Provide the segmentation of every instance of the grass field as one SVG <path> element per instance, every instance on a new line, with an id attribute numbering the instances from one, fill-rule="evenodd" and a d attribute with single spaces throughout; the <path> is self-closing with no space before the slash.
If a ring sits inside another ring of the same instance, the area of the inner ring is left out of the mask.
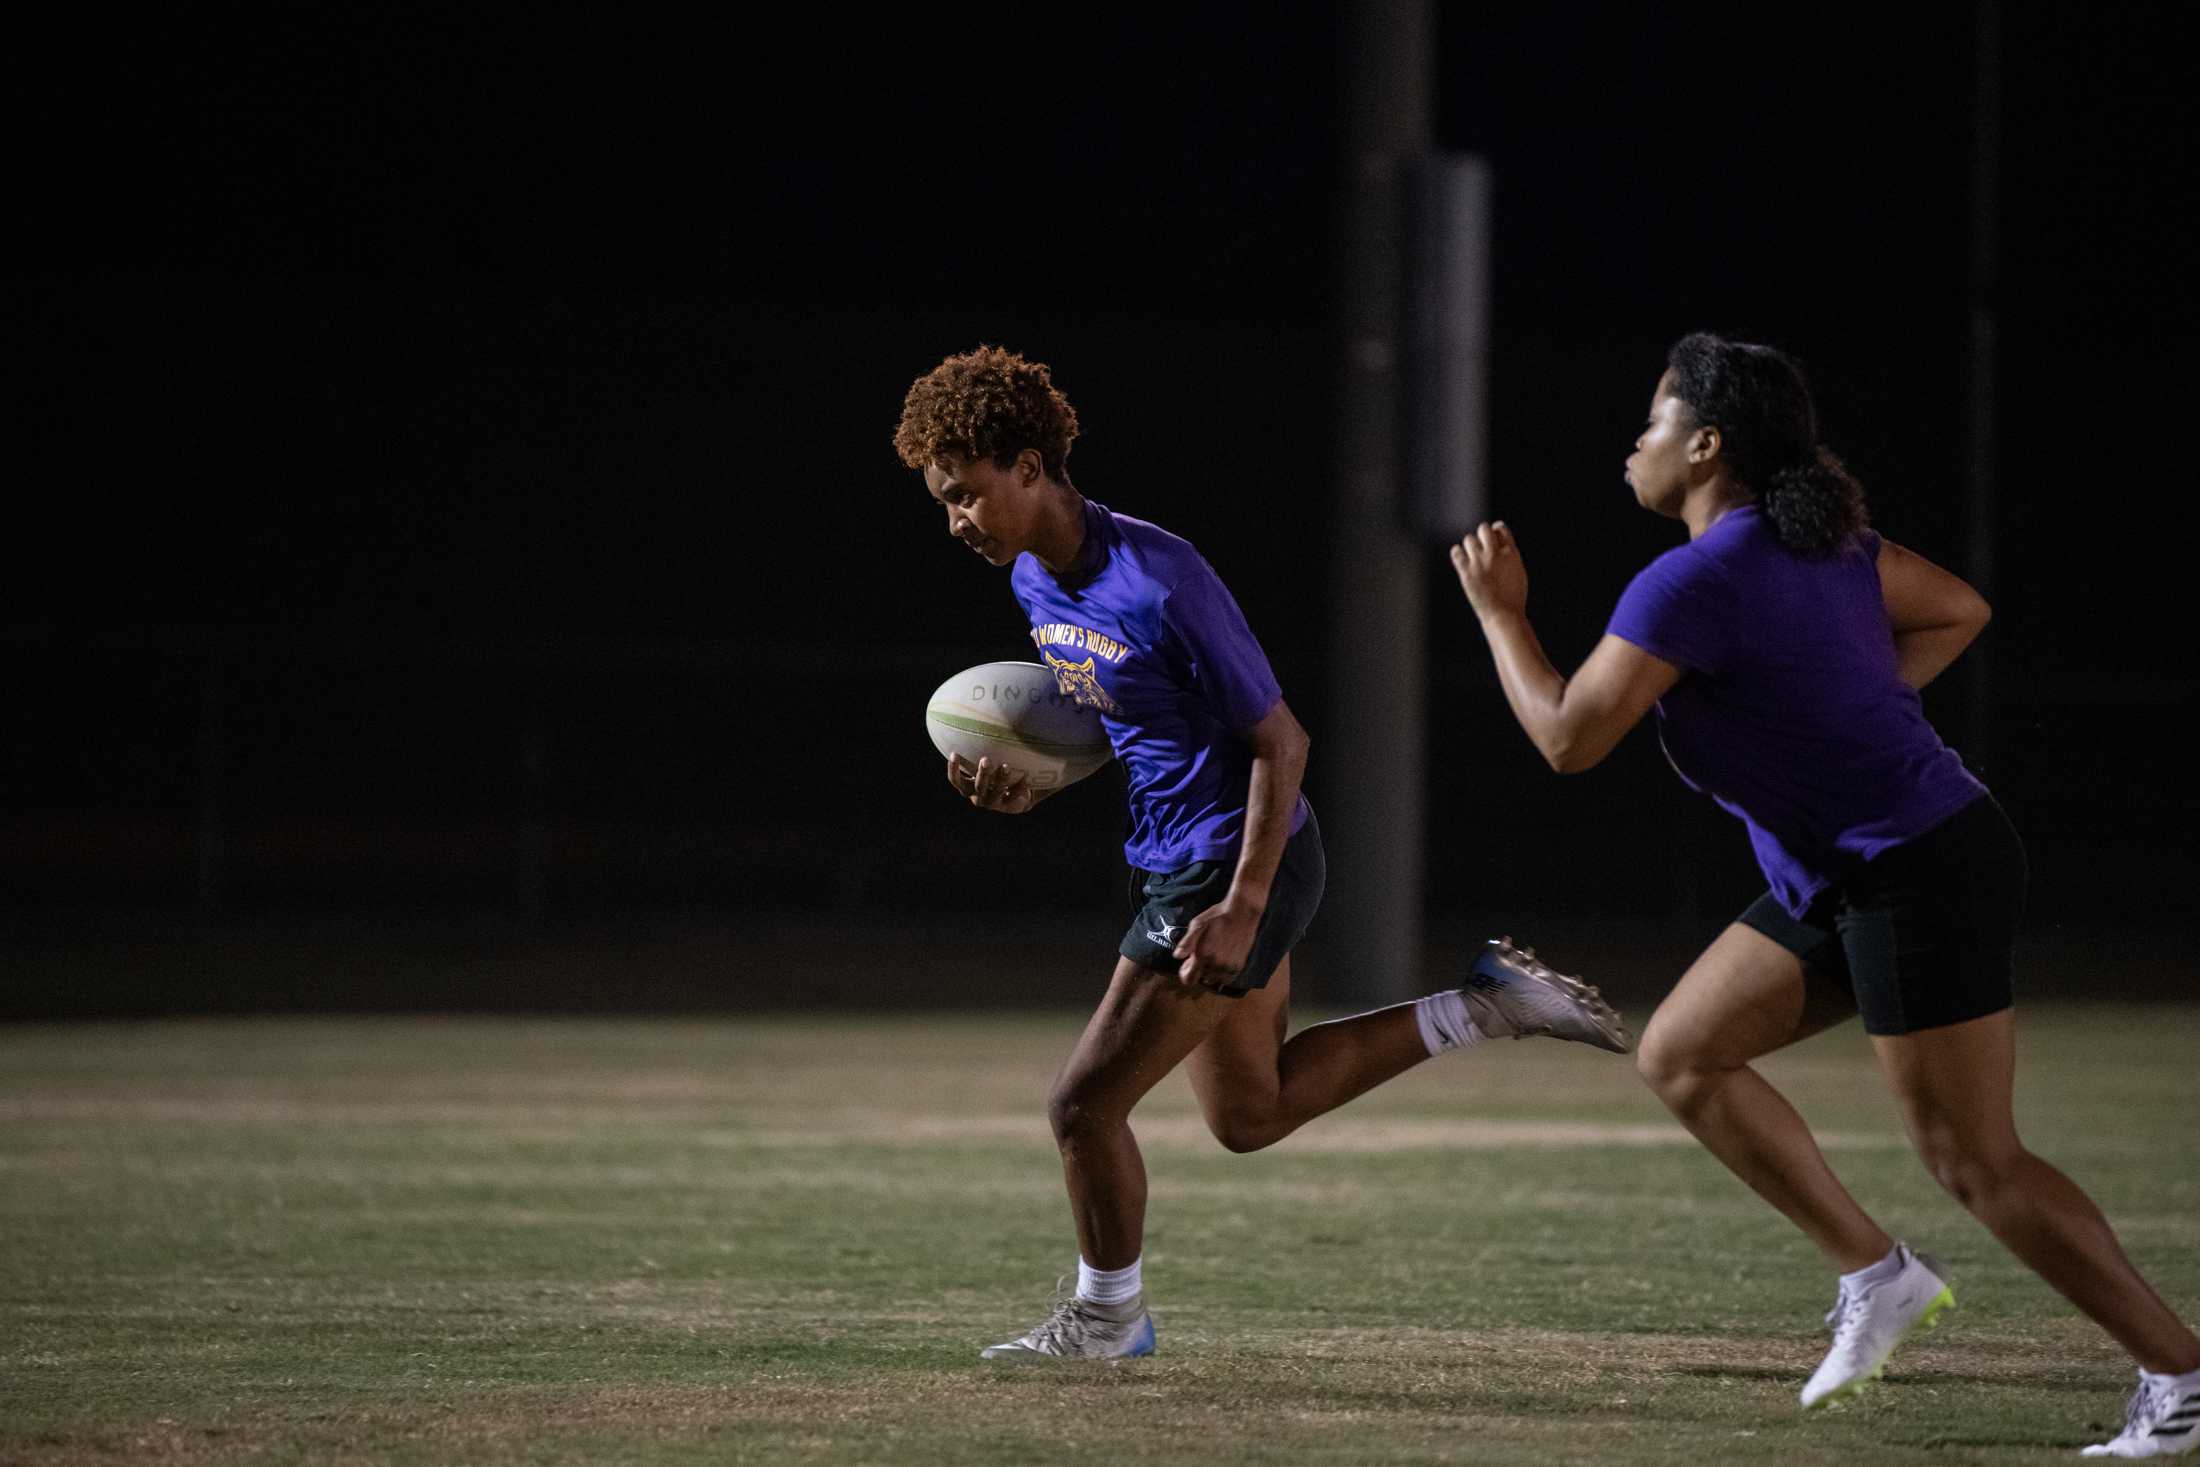
<path id="1" fill-rule="evenodd" d="M 1066 1373 L 979 1366 L 976 1350 L 1033 1322 L 1075 1255 L 1040 1101 L 1078 1020 L 1050 1014 L 936 1018 L 255 1020 L 0 1027 L 0 1461 L 480 1463 L 1591 1462 L 2050 1462 L 2114 1431 L 2131 1375 L 2120 1352 L 2008 1259 L 1928 1181 L 1907 1151 L 1854 1030 L 1813 1041 L 1766 1067 L 1812 1117 L 1839 1169 L 1891 1227 L 1946 1259 L 1962 1306 L 1854 1406 L 1804 1417 L 1794 1395 L 1820 1351 L 1833 1282 L 1800 1240 L 1673 1127 L 1624 1062 L 1571 1046 L 1507 1043 L 1430 1064 L 1261 1155 L 1231 1157 L 1207 1139 L 1177 1078 L 1140 1112 L 1154 1191 L 1146 1269 L 1162 1340 L 1153 1360 Z M 2193 1131 L 2195 1009 L 2035 1006 L 2023 1014 L 2019 1103 L 2028 1140 L 2095 1192 L 2144 1268 L 2188 1317 L 2200 1314 L 2200 1148 Z"/>

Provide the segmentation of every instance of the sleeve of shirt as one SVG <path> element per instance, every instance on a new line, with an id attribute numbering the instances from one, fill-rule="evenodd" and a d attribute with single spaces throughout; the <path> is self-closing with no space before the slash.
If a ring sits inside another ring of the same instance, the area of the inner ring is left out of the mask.
<path id="1" fill-rule="evenodd" d="M 1883 544 L 1882 538 L 1877 531 L 1867 527 L 1857 532 L 1856 538 L 1857 546 L 1867 564 L 1871 567 L 1873 583 L 1879 585 L 1877 563 Z"/>
<path id="2" fill-rule="evenodd" d="M 1697 672 L 1716 675 L 1726 658 L 1733 632 L 1733 609 L 1727 583 L 1707 558 L 1682 545 L 1658 557 L 1629 583 L 1608 624 L 1606 631 L 1667 662 Z"/>
<path id="3" fill-rule="evenodd" d="M 1167 594 L 1161 609 L 1162 626 L 1186 660 L 1193 683 L 1226 726 L 1242 732 L 1258 724 L 1281 700 L 1281 691 L 1264 653 L 1232 595 L 1204 560 L 1198 560 Z"/>

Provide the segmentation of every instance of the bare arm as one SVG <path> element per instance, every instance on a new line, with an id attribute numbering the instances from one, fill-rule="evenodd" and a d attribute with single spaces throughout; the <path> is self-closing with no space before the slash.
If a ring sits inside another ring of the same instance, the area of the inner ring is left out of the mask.
<path id="1" fill-rule="evenodd" d="M 1247 735 L 1253 751 L 1247 814 L 1247 827 L 1231 889 L 1231 898 L 1247 900 L 1263 911 L 1289 832 L 1289 820 L 1299 798 L 1311 739 L 1281 699 Z"/>
<path id="2" fill-rule="evenodd" d="M 1607 634 L 1570 680 L 1560 675 L 1545 654 L 1526 616 L 1527 575 L 1510 531 L 1501 523 L 1481 526 L 1450 552 L 1466 595 L 1479 616 L 1504 692 L 1517 720 L 1554 770 L 1563 773 L 1579 772 L 1599 764 L 1681 675 L 1681 669 L 1619 638 Z"/>
<path id="3" fill-rule="evenodd" d="M 1900 676 L 1910 687 L 1922 689 L 1955 660 L 1981 632 L 1991 618 L 1991 607 L 1966 581 L 1884 538 L 1876 560 L 1884 601 L 1893 632 Z"/>
<path id="4" fill-rule="evenodd" d="M 1547 658 L 1523 612 L 1482 620 L 1501 683 L 1515 716 L 1550 766 L 1559 773 L 1576 773 L 1598 765 L 1679 678 L 1681 669 L 1616 636 L 1606 634 L 1570 680 L 1560 676 Z"/>
<path id="5" fill-rule="evenodd" d="M 1231 887 L 1223 902 L 1194 917 L 1176 948 L 1181 981 L 1221 985 L 1241 971 L 1250 953 L 1290 831 L 1290 818 L 1299 796 L 1311 740 L 1281 699 L 1246 735 L 1253 754 L 1247 803 L 1246 826 Z"/>

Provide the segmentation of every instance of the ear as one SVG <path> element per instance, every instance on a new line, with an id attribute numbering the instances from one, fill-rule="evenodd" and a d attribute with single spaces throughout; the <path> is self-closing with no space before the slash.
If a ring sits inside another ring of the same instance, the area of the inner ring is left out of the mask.
<path id="1" fill-rule="evenodd" d="M 1693 463 L 1707 463 L 1717 457 L 1723 446 L 1723 440 L 1719 429 L 1715 426 L 1706 425 L 1698 428 L 1692 433 L 1687 446 L 1688 462 Z"/>
<path id="2" fill-rule="evenodd" d="M 1045 465 L 1042 457 L 1035 449 L 1027 448 L 1020 451 L 1012 468 L 1020 482 L 1028 485 L 1038 483 L 1045 475 Z"/>

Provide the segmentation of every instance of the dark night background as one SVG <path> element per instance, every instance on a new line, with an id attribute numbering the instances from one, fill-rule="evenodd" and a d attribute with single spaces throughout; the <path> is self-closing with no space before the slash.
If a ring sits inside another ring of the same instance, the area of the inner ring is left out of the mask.
<path id="1" fill-rule="evenodd" d="M 0 1014 L 284 1007 L 686 1007 L 806 998 L 1080 1002 L 1090 989 L 1034 991 L 1014 944 L 1074 940 L 1102 981 L 1120 902 L 1117 787 L 1103 775 L 1027 822 L 979 818 L 949 797 L 918 719 L 930 688 L 967 663 L 1029 654 L 1005 579 L 954 547 L 889 441 L 906 384 L 945 354 L 996 341 L 1050 362 L 1087 426 L 1072 463 L 1086 493 L 1189 535 L 1232 585 L 1315 740 L 1312 797 L 1379 710 L 1323 698 L 1341 215 L 1340 16 L 1326 7 L 1076 8 L 658 21 L 636 14 L 379 7 L 111 20 L 18 48 L 5 281 L 12 529 L 3 623 L 11 686 L 0 763 Z M 1973 5 L 1790 12 L 1681 6 L 1445 7 L 1438 33 L 1437 142 L 1495 165 L 1492 495 L 1528 552 L 1538 628 L 1564 667 L 1588 651 L 1625 579 L 1678 533 L 1633 507 L 1618 474 L 1671 337 L 1704 326 L 1776 341 L 1810 363 L 1825 424 L 1894 539 L 1974 575 L 1967 495 L 1978 21 Z M 1998 492 L 1984 665 L 1928 695 L 1943 732 L 1978 763 L 2031 841 L 2040 987 L 2098 983 L 2088 952 L 2183 992 L 2196 881 L 2186 609 L 2195 168 L 2194 25 L 2183 6 L 2003 5 L 1993 249 Z M 1756 889 L 1740 829 L 1677 786 L 1645 732 L 1587 776 L 1549 776 L 1510 720 L 1438 545 L 1431 542 L 1431 957 L 1523 918 L 1555 949 L 1568 931 L 1651 992 Z"/>

